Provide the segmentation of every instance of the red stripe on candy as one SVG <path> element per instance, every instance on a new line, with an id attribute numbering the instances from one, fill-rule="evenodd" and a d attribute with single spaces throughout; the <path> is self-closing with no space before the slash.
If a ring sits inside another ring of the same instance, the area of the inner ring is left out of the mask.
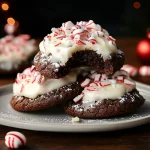
<path id="1" fill-rule="evenodd" d="M 11 133 L 10 133 L 6 135 L 11 135 L 19 139 L 23 146 L 25 144 L 23 139 L 19 136 L 15 134 Z"/>

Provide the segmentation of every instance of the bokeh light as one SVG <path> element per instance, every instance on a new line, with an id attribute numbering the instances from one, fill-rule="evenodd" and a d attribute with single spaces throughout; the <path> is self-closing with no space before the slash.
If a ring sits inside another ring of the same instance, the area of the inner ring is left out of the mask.
<path id="1" fill-rule="evenodd" d="M 18 27 L 19 27 L 19 22 L 17 21 L 15 21 L 15 26 Z"/>
<path id="2" fill-rule="evenodd" d="M 14 25 L 15 24 L 15 20 L 11 17 L 10 16 L 7 20 L 7 23 L 11 25 Z"/>
<path id="3" fill-rule="evenodd" d="M 3 3 L 1 6 L 4 11 L 7 11 L 9 9 L 9 5 L 7 3 Z"/>
<path id="4" fill-rule="evenodd" d="M 134 8 L 139 9 L 141 6 L 140 2 L 134 2 L 133 5 Z"/>
<path id="5" fill-rule="evenodd" d="M 141 54 L 147 54 L 150 50 L 150 44 L 145 40 L 144 40 L 140 42 L 137 47 Z"/>
<path id="6" fill-rule="evenodd" d="M 150 33 L 147 33 L 147 38 L 149 38 L 150 40 Z"/>

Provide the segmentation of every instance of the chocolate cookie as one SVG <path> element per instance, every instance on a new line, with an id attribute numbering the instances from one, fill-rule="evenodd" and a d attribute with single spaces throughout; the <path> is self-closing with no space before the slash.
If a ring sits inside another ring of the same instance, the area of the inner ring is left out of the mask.
<path id="1" fill-rule="evenodd" d="M 80 94 L 83 89 L 82 88 L 78 82 L 76 82 L 64 86 L 60 88 L 47 93 L 42 95 L 40 95 L 33 99 L 22 96 L 13 96 L 10 102 L 11 105 L 15 110 L 20 111 L 34 111 L 46 109 L 59 104 L 63 104 L 63 103 L 73 99 L 75 97 Z"/>
<path id="2" fill-rule="evenodd" d="M 108 58 L 105 61 L 103 58 L 101 55 L 102 54 L 98 54 L 94 51 L 90 50 L 82 50 L 84 51 L 79 51 L 73 54 L 72 56 L 67 62 L 64 66 L 62 66 L 58 63 L 52 63 L 51 60 L 51 55 L 50 53 L 47 57 L 44 53 L 40 52 L 35 56 L 34 60 L 34 64 L 39 72 L 43 75 L 50 78 L 59 78 L 65 76 L 71 69 L 79 67 L 88 67 L 97 71 L 102 74 L 103 73 L 108 74 L 112 74 L 116 71 L 120 69 L 123 65 L 125 60 L 123 52 L 119 50 L 117 50 L 117 52 L 110 54 Z"/>
<path id="3" fill-rule="evenodd" d="M 40 52 L 35 56 L 34 60 L 34 64 L 39 72 L 43 75 L 49 78 L 60 78 L 66 75 L 71 69 L 79 67 L 88 67 L 97 71 L 100 73 L 111 74 L 118 70 L 123 66 L 124 60 L 124 56 L 123 52 L 119 50 L 115 39 L 104 29 L 100 25 L 95 23 L 92 19 L 88 21 L 80 21 L 75 24 L 70 21 L 63 23 L 61 27 L 57 28 L 52 28 L 51 30 L 52 32 L 46 35 L 39 45 Z"/>
<path id="4" fill-rule="evenodd" d="M 14 84 L 13 85 L 13 93 L 14 95 L 10 103 L 12 107 L 16 110 L 21 111 L 32 111 L 44 109 L 60 104 L 64 104 L 63 103 L 73 99 L 75 97 L 80 94 L 83 89 L 79 83 L 84 77 L 79 73 L 84 71 L 82 69 L 78 70 L 77 69 L 71 72 L 67 75 L 62 78 L 56 79 L 52 79 L 44 77 L 41 73 L 36 70 L 35 66 L 31 66 L 31 67 L 25 69 L 22 73 L 18 73 Z M 78 80 L 79 76 L 82 79 Z"/>
<path id="5" fill-rule="evenodd" d="M 90 105 L 89 107 L 85 109 L 85 107 L 82 103 L 82 101 L 76 103 L 72 101 L 70 101 L 65 107 L 65 112 L 70 115 L 73 116 L 77 116 L 83 118 L 94 118 L 94 119 L 98 118 L 102 118 L 127 114 L 134 111 L 141 106 L 142 106 L 145 100 L 144 99 L 139 93 L 136 89 L 135 89 L 130 92 L 127 93 L 123 96 L 118 99 L 114 100 L 110 99 L 106 99 L 95 101 L 94 104 Z"/>
<path id="6" fill-rule="evenodd" d="M 81 85 L 84 89 L 81 94 L 74 98 L 73 101 L 68 103 L 65 107 L 65 112 L 73 116 L 77 116 L 83 118 L 99 118 L 115 116 L 123 114 L 126 114 L 133 111 L 138 108 L 144 103 L 144 99 L 139 93 L 136 89 L 136 83 L 130 78 L 128 73 L 123 70 L 121 70 L 116 72 L 112 75 L 107 76 L 106 74 L 98 74 L 97 72 L 93 71 L 92 71 L 84 81 L 80 83 Z"/>

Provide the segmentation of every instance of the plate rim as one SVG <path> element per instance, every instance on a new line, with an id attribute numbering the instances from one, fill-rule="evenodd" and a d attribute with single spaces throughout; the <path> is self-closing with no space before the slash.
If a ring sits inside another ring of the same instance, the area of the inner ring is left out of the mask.
<path id="1" fill-rule="evenodd" d="M 87 133 L 87 129 L 91 129 L 90 127 L 95 126 L 97 130 L 95 131 L 101 131 L 101 127 L 106 128 L 104 127 L 108 128 L 115 125 L 119 126 L 128 124 L 129 125 L 135 123 L 133 126 L 133 127 L 137 126 L 148 123 L 150 122 L 150 113 L 149 115 L 142 117 L 134 118 L 130 120 L 123 120 L 116 122 L 110 122 L 104 123 L 106 122 L 100 123 L 89 123 L 91 124 L 85 123 L 83 124 L 79 122 L 71 122 L 71 120 L 70 119 L 70 123 L 46 123 L 42 124 L 42 129 L 39 129 L 41 123 L 29 122 L 18 121 L 10 120 L 6 118 L 0 118 L 0 124 L 6 126 L 12 127 L 16 127 L 17 126 L 17 128 L 30 130 L 39 131 L 60 131 L 63 132 L 63 131 L 62 130 L 67 129 L 70 126 L 74 128 L 75 129 L 74 131 L 70 131 L 71 127 L 68 131 L 66 130 L 64 132 L 83 132 L 86 131 Z M 150 87 L 149 85 L 138 82 L 135 81 L 137 86 L 143 87 L 143 85 L 146 89 L 150 89 Z M 8 84 L 6 85 L 0 86 L 0 90 L 11 87 L 14 84 Z M 78 126 L 83 127 L 87 127 L 82 131 L 76 130 Z M 18 127 L 20 124 L 24 124 L 25 128 L 23 127 Z M 37 127 L 34 129 L 33 125 Z M 149 91 L 145 91 L 148 93 L 150 93 Z M 6 123 L 9 123 L 9 125 L 6 125 Z M 49 127 L 49 130 L 47 130 L 47 127 Z M 111 131 L 109 130 L 103 130 L 106 131 Z M 10 122 L 12 123 L 13 121 L 13 124 L 10 124 Z M 60 125 L 62 129 L 60 130 Z M 139 124 L 137 125 L 136 125 L 137 122 Z M 129 127 L 124 127 L 127 128 L 131 128 Z M 45 130 L 44 129 L 44 127 L 46 127 Z M 52 129 L 56 128 L 55 129 L 55 130 Z M 74 118 L 73 116 L 72 118 Z M 32 129 L 31 127 L 32 125 Z M 122 127 L 121 129 L 123 129 Z M 92 131 L 94 130 L 90 130 Z M 89 130 L 88 132 L 90 132 Z M 82 118 L 81 119 L 82 121 Z M 59 130 L 58 129 L 59 127 Z"/>

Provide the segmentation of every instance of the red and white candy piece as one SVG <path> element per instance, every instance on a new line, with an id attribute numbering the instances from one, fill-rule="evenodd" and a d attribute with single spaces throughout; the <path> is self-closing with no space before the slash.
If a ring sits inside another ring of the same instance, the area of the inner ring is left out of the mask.
<path id="1" fill-rule="evenodd" d="M 81 84 L 82 87 L 85 87 L 89 85 L 91 80 L 88 78 L 86 78 Z"/>
<path id="2" fill-rule="evenodd" d="M 102 74 L 101 77 L 100 81 L 101 80 L 102 81 L 106 81 L 108 78 L 108 76 L 104 74 Z"/>
<path id="3" fill-rule="evenodd" d="M 124 70 L 128 72 L 130 76 L 136 76 L 138 72 L 138 69 L 135 67 L 131 65 L 125 64 L 127 65 L 125 65 L 120 69 Z"/>
<path id="4" fill-rule="evenodd" d="M 96 74 L 94 78 L 94 82 L 100 81 L 101 75 L 100 74 Z"/>
<path id="5" fill-rule="evenodd" d="M 97 86 L 96 87 L 94 86 L 88 86 L 90 87 L 85 87 L 85 91 L 86 90 L 91 92 L 98 91 Z"/>
<path id="6" fill-rule="evenodd" d="M 120 71 L 115 72 L 112 77 L 113 78 L 115 79 L 116 78 L 119 76 L 129 77 L 129 76 L 128 72 L 124 70 L 120 70 Z"/>
<path id="7" fill-rule="evenodd" d="M 124 79 L 124 83 L 127 85 L 134 85 L 134 82 L 130 81 L 132 80 Z"/>
<path id="8" fill-rule="evenodd" d="M 81 95 L 76 96 L 73 100 L 76 104 L 78 102 L 84 97 L 84 93 L 79 94 Z"/>
<path id="9" fill-rule="evenodd" d="M 117 81 L 119 82 L 123 82 L 124 80 L 123 76 L 117 76 Z"/>
<path id="10" fill-rule="evenodd" d="M 102 81 L 98 84 L 100 84 L 100 86 L 104 86 L 102 87 L 110 85 L 112 83 L 108 80 L 106 81 Z"/>
<path id="11" fill-rule="evenodd" d="M 7 147 L 12 148 L 18 148 L 25 145 L 26 143 L 26 138 L 22 133 L 15 131 L 10 131 L 12 132 L 8 132 L 5 136 L 5 143 Z"/>
<path id="12" fill-rule="evenodd" d="M 143 76 L 150 76 L 150 66 L 142 66 L 141 68 L 140 66 L 139 73 L 142 77 Z"/>

